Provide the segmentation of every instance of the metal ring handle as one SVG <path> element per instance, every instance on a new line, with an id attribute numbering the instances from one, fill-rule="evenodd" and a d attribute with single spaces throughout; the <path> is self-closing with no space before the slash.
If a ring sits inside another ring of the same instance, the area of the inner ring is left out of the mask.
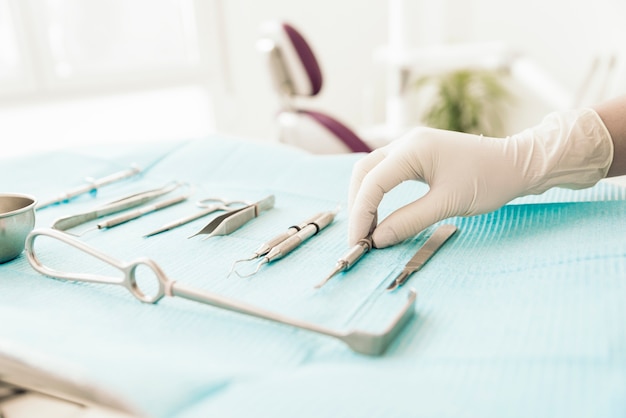
<path id="1" fill-rule="evenodd" d="M 162 270 L 154 261 L 145 258 L 128 263 L 117 260 L 97 250 L 64 232 L 53 229 L 42 228 L 33 230 L 27 237 L 25 243 L 27 258 L 30 264 L 37 272 L 53 278 L 101 284 L 120 285 L 126 288 L 139 300 L 146 303 L 155 303 L 165 295 L 166 290 L 170 285 L 170 281 Z M 85 273 L 66 272 L 50 268 L 41 263 L 35 251 L 35 239 L 41 236 L 45 236 L 58 240 L 90 255 L 119 270 L 124 274 L 123 278 Z M 158 290 L 151 296 L 143 292 L 137 283 L 136 276 L 137 268 L 142 265 L 147 266 L 158 280 Z"/>

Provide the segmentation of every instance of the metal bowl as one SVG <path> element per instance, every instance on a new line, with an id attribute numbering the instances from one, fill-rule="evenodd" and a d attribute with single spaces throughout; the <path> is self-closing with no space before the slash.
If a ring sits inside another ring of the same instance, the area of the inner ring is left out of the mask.
<path id="1" fill-rule="evenodd" d="M 35 224 L 35 211 L 36 199 L 29 195 L 4 193 L 6 194 L 0 194 L 0 263 L 4 263 L 13 259 L 20 255 L 24 248 L 26 236 L 31 232 Z"/>

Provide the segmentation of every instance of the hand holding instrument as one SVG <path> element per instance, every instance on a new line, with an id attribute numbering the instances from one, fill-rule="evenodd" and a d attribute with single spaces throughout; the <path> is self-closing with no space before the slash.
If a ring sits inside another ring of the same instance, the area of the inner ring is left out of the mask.
<path id="1" fill-rule="evenodd" d="M 403 285 L 408 279 L 411 274 L 421 269 L 426 263 L 451 236 L 454 235 L 457 230 L 457 226 L 450 224 L 446 224 L 438 227 L 435 231 L 420 248 L 405 266 L 402 271 L 390 284 L 387 288 L 388 292 L 394 290 Z"/>
<path id="2" fill-rule="evenodd" d="M 416 195 L 413 201 L 393 212 L 378 225 L 371 237 L 376 248 L 383 248 L 410 238 L 443 219 L 458 216 L 471 216 L 492 212 L 517 197 L 533 194 L 540 194 L 555 186 L 578 189 L 590 187 L 607 176 L 613 161 L 613 140 L 602 119 L 592 108 L 552 112 L 540 124 L 505 138 L 499 138 L 428 128 L 415 129 L 387 145 L 370 153 L 355 164 L 349 192 L 350 222 L 348 230 L 349 242 L 353 244 L 367 235 L 370 223 L 385 194 L 403 182 L 417 180 L 430 186 L 428 193 Z"/>
<path id="3" fill-rule="evenodd" d="M 269 311 L 204 290 L 191 287 L 169 278 L 156 262 L 148 258 L 140 258 L 130 262 L 119 261 L 60 231 L 51 229 L 36 229 L 27 236 L 25 247 L 29 263 L 38 273 L 58 279 L 122 286 L 141 302 L 148 303 L 156 303 L 165 296 L 183 298 L 230 311 L 263 319 L 335 338 L 343 342 L 354 351 L 368 355 L 381 355 L 413 316 L 416 297 L 414 290 L 409 292 L 407 301 L 389 326 L 379 333 L 356 330 L 339 331 Z M 110 265 L 123 273 L 122 277 L 60 271 L 43 265 L 37 256 L 35 249 L 35 240 L 41 236 L 56 239 L 88 254 Z M 139 267 L 143 270 L 141 277 L 144 278 L 145 269 L 149 269 L 152 277 L 157 281 L 157 289 L 153 292 L 144 292 L 137 281 L 137 272 Z"/>

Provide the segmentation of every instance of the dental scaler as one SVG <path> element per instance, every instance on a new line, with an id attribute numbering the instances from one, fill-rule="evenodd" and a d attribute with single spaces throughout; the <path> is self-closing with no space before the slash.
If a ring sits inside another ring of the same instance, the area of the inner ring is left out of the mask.
<path id="1" fill-rule="evenodd" d="M 337 262 L 332 272 L 321 282 L 314 286 L 319 289 L 338 273 L 348 270 L 364 255 L 369 252 L 373 245 L 371 236 L 360 240 L 343 255 Z"/>

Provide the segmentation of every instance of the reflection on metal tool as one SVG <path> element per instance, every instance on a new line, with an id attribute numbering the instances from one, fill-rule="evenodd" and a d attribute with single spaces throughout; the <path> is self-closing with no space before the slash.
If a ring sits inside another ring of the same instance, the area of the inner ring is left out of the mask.
<path id="1" fill-rule="evenodd" d="M 249 221 L 259 216 L 262 211 L 268 210 L 274 207 L 275 199 L 274 195 L 270 195 L 257 202 L 245 206 L 241 208 L 231 210 L 215 218 L 199 231 L 188 238 L 203 234 L 208 234 L 207 238 L 220 235 L 226 235 L 231 233 L 239 228 Z"/>
<path id="2" fill-rule="evenodd" d="M 394 290 L 403 285 L 408 279 L 411 274 L 421 269 L 426 263 L 451 236 L 457 231 L 457 226 L 450 224 L 445 224 L 438 227 L 435 231 L 420 248 L 406 265 L 402 271 L 390 284 L 387 288 L 388 292 Z"/>
<path id="3" fill-rule="evenodd" d="M 43 201 L 36 206 L 36 209 L 40 209 L 59 203 L 67 202 L 72 199 L 83 194 L 94 193 L 101 187 L 139 174 L 142 170 L 137 167 L 132 167 L 130 168 L 99 179 L 86 179 L 89 183 L 67 191 L 47 201 Z"/>
<path id="4" fill-rule="evenodd" d="M 35 270 L 44 275 L 60 279 L 122 286 L 143 303 L 155 303 L 165 296 L 180 297 L 219 308 L 275 322 L 335 338 L 345 343 L 354 351 L 368 355 L 381 355 L 413 316 L 416 297 L 415 291 L 409 292 L 408 299 L 390 325 L 380 333 L 375 333 L 357 330 L 351 330 L 347 332 L 339 331 L 258 308 L 252 305 L 224 297 L 218 294 L 194 288 L 170 279 L 153 259 L 142 258 L 129 262 L 123 262 L 115 259 L 60 231 L 49 229 L 36 229 L 29 234 L 25 244 L 28 261 Z M 124 275 L 113 277 L 62 271 L 45 266 L 40 261 L 35 251 L 35 239 L 44 236 L 61 241 L 98 259 L 121 271 Z M 147 269 L 151 271 L 149 277 L 157 281 L 157 289 L 151 293 L 142 291 L 137 280 L 141 273 L 141 284 L 145 286 L 143 279 Z"/>
<path id="5" fill-rule="evenodd" d="M 178 219 L 163 226 L 143 236 L 148 237 L 162 233 L 171 230 L 217 211 L 231 211 L 238 207 L 248 206 L 250 202 L 239 200 L 228 200 L 221 198 L 207 198 L 197 202 L 196 205 L 203 209 L 191 215 Z"/>
<path id="6" fill-rule="evenodd" d="M 331 211 L 318 214 L 316 218 L 302 227 L 293 234 L 272 247 L 266 252 L 254 271 L 248 274 L 241 274 L 237 271 L 234 272 L 241 278 L 249 277 L 257 273 L 263 265 L 280 259 L 284 257 L 304 242 L 322 230 L 332 222 L 337 212 Z"/>
<path id="7" fill-rule="evenodd" d="M 360 240 L 346 253 L 338 260 L 332 272 L 321 282 L 314 286 L 316 288 L 320 288 L 330 280 L 334 276 L 339 273 L 349 269 L 364 255 L 371 249 L 373 245 L 371 237 L 368 237 Z"/>
<path id="8" fill-rule="evenodd" d="M 148 202 L 172 191 L 179 187 L 181 183 L 172 183 L 160 188 L 146 191 L 130 195 L 96 208 L 90 211 L 85 212 L 57 219 L 51 227 L 58 230 L 64 231 L 93 220 L 129 209 L 142 205 Z"/>

